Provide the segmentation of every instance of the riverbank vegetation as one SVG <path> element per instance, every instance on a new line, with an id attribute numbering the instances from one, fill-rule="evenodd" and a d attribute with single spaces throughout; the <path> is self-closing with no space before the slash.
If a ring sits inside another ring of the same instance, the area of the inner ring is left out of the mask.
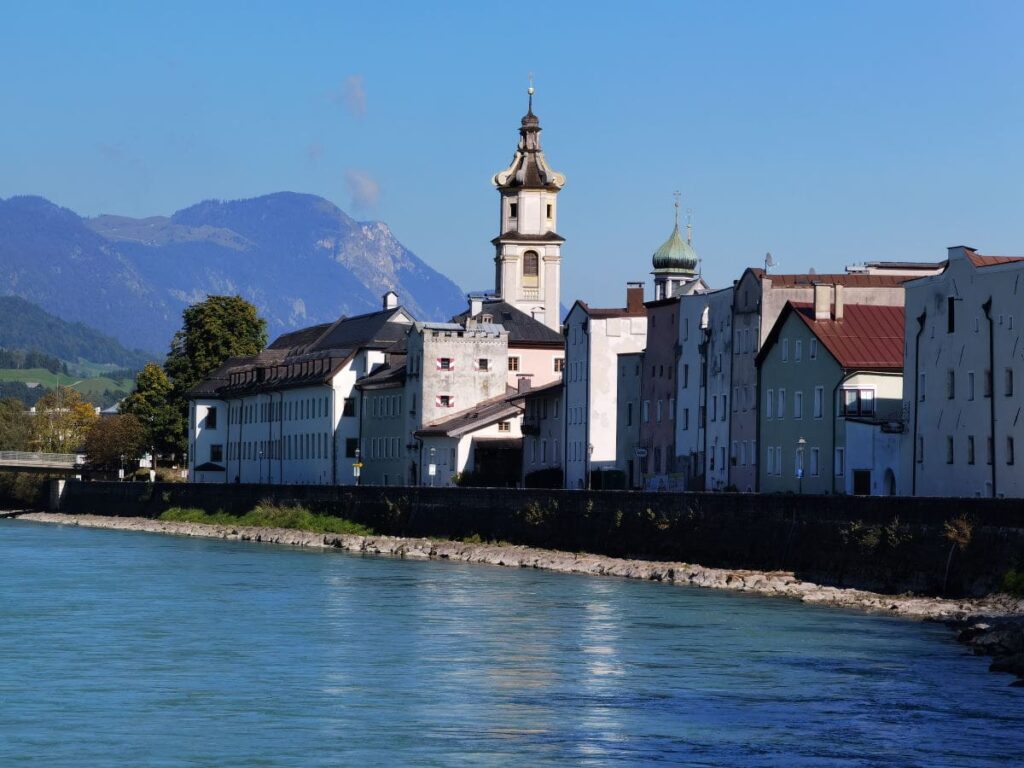
<path id="1" fill-rule="evenodd" d="M 368 527 L 340 517 L 317 514 L 304 507 L 296 505 L 282 505 L 264 501 L 244 515 L 233 515 L 220 511 L 211 514 L 196 508 L 172 507 L 161 514 L 159 519 L 163 521 L 201 523 L 205 524 L 278 528 L 308 531 L 316 533 L 332 533 L 362 535 L 373 535 L 374 531 Z"/>

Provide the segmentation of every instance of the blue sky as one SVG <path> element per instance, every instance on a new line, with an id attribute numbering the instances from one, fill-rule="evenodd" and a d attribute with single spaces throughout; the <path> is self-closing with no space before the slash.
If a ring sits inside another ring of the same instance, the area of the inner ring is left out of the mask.
<path id="1" fill-rule="evenodd" d="M 947 245 L 966 243 L 987 253 L 1024 254 L 1024 46 L 1024 4 L 1016 2 L 700 3 L 231 3 L 38 3 L 0 4 L 0 197 L 36 193 L 83 214 L 165 215 L 204 198 L 233 199 L 284 190 L 320 193 L 358 218 L 385 220 L 408 247 L 469 290 L 491 286 L 498 205 L 489 177 L 509 162 L 525 105 L 526 73 L 535 73 L 544 145 L 552 165 L 568 177 L 560 199 L 564 304 L 578 297 L 597 304 L 621 304 L 624 281 L 648 277 L 651 254 L 671 232 L 673 189 L 694 215 L 694 241 L 710 283 L 724 286 L 771 251 L 784 271 L 831 271 L 864 259 L 942 259 Z"/>

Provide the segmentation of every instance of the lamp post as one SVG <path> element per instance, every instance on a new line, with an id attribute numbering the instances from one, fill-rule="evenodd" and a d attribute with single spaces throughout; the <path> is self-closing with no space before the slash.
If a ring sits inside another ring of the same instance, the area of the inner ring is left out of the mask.
<path id="1" fill-rule="evenodd" d="M 259 481 L 261 485 L 263 482 L 263 464 L 264 452 L 261 447 L 258 452 L 259 466 Z"/>
<path id="2" fill-rule="evenodd" d="M 592 486 L 592 456 L 594 448 L 593 444 L 587 444 L 587 463 L 586 467 L 587 481 L 587 491 L 591 490 Z"/>
<path id="3" fill-rule="evenodd" d="M 353 475 L 357 486 L 361 485 L 361 472 L 362 464 L 360 458 L 361 450 L 357 447 L 354 452 L 355 462 L 353 465 Z"/>
<path id="4" fill-rule="evenodd" d="M 801 436 L 797 442 L 797 462 L 796 473 L 798 481 L 798 493 L 802 495 L 802 480 L 804 472 L 804 453 L 806 444 L 806 440 Z"/>
<path id="5" fill-rule="evenodd" d="M 436 467 L 435 458 L 436 448 L 432 446 L 430 449 L 430 464 L 428 469 L 428 473 L 430 477 L 430 486 L 433 487 L 434 485 L 434 478 L 436 471 Z"/>
<path id="6" fill-rule="evenodd" d="M 125 475 L 124 466 L 125 460 L 125 456 L 122 452 L 120 455 L 120 462 L 119 481 L 123 482 Z"/>

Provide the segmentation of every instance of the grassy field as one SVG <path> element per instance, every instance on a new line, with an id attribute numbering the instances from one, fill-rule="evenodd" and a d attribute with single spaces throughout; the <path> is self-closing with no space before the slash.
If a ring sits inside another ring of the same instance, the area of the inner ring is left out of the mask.
<path id="1" fill-rule="evenodd" d="M 55 389 L 58 383 L 62 386 L 70 386 L 86 395 L 95 394 L 100 394 L 106 390 L 121 390 L 127 392 L 133 389 L 135 382 L 131 379 L 111 379 L 103 376 L 83 379 L 68 376 L 63 374 L 57 375 L 45 369 L 0 369 L 0 381 L 10 381 L 27 383 L 36 383 L 50 389 Z"/>

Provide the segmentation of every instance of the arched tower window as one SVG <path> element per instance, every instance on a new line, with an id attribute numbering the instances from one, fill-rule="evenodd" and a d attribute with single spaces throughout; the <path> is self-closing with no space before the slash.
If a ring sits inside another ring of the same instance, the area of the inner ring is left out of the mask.
<path id="1" fill-rule="evenodd" d="M 524 287 L 537 287 L 539 284 L 539 258 L 537 252 L 531 250 L 524 253 L 523 258 L 523 283 Z"/>

